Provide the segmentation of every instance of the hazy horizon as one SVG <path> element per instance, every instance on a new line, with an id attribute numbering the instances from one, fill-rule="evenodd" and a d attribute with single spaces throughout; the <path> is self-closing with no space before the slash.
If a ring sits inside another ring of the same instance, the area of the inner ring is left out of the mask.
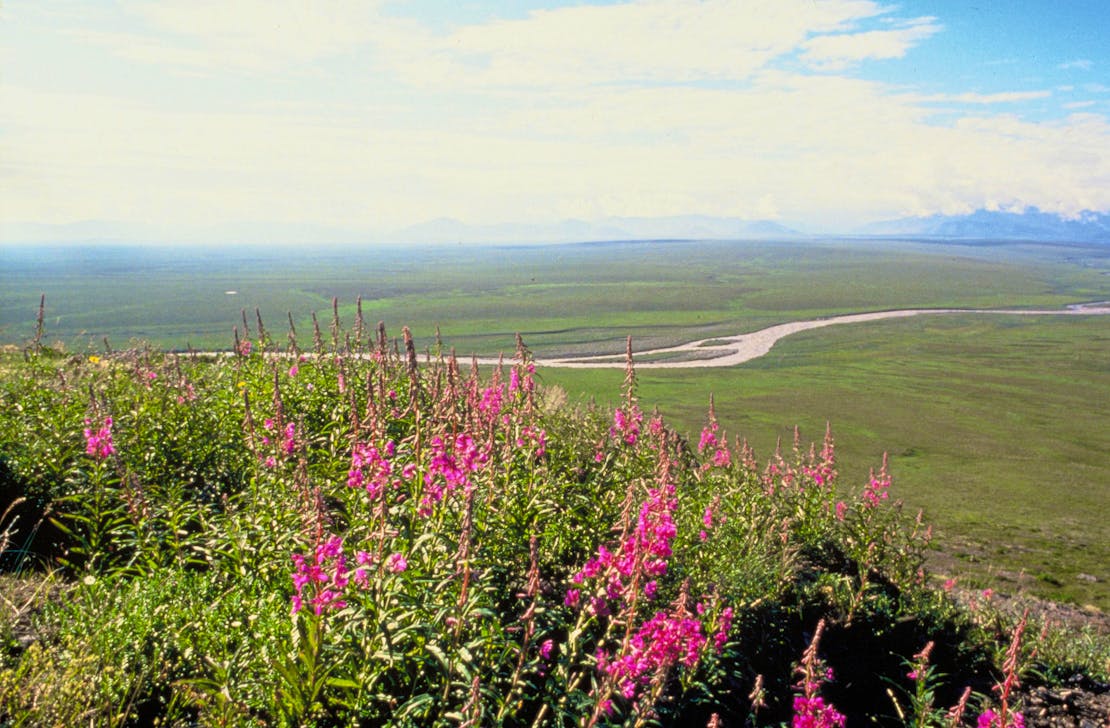
<path id="1" fill-rule="evenodd" d="M 1006 3 L 1005 8 L 972 6 L 953 0 L 780 0 L 774 3 L 710 1 L 443 3 L 426 0 L 334 3 L 310 10 L 298 2 L 174 0 L 87 4 L 50 0 L 6 3 L 0 14 L 5 72 L 0 82 L 1 238 L 19 238 L 9 231 L 100 224 L 180 242 L 234 240 L 237 230 L 301 230 L 306 241 L 332 230 L 375 240 L 447 219 L 471 228 L 690 216 L 773 222 L 800 233 L 843 233 L 875 221 L 921 216 L 1035 209 L 1065 217 L 1110 211 L 1110 51 L 1101 32 L 1110 24 L 1110 6 L 1098 1 Z"/>

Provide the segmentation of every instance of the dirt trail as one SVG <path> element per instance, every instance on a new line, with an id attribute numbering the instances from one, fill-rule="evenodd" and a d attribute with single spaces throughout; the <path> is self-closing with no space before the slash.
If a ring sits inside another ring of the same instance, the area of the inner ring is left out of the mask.
<path id="1" fill-rule="evenodd" d="M 779 340 L 794 333 L 839 324 L 857 323 L 884 319 L 908 317 L 925 314 L 942 314 L 965 313 L 1021 315 L 1110 315 L 1110 302 L 1073 304 L 1065 309 L 1055 310 L 977 309 L 903 309 L 844 315 L 825 318 L 792 322 L 773 326 L 750 333 L 698 340 L 676 346 L 635 352 L 635 356 L 641 360 L 636 362 L 636 369 L 661 368 L 694 368 L 735 366 L 766 355 Z M 607 356 L 537 359 L 536 364 L 545 367 L 584 368 L 623 368 L 625 364 L 623 357 Z M 699 357 L 686 360 L 670 361 L 644 361 L 643 358 L 661 355 L 676 355 L 681 357 L 685 352 Z"/>

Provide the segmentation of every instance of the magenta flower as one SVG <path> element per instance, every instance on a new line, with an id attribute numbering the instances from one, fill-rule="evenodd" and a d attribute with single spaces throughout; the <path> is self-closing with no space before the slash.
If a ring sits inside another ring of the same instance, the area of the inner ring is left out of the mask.
<path id="1" fill-rule="evenodd" d="M 718 623 L 718 628 L 713 638 L 715 649 L 719 654 L 727 642 L 729 630 L 730 631 L 734 614 L 732 607 L 725 607 L 721 612 Z"/>
<path id="2" fill-rule="evenodd" d="M 291 558 L 295 567 L 292 578 L 295 590 L 292 600 L 292 613 L 296 614 L 307 604 L 311 605 L 317 617 L 327 610 L 341 609 L 347 605 L 343 597 L 343 590 L 350 581 L 346 568 L 346 561 L 342 550 L 343 540 L 338 536 L 334 536 L 316 547 L 314 559 L 310 561 L 300 554 L 293 554 Z"/>
<path id="3" fill-rule="evenodd" d="M 391 440 L 384 449 L 384 454 L 376 447 L 361 443 L 356 443 L 352 450 L 352 460 L 348 475 L 347 486 L 355 488 L 364 488 L 370 498 L 377 498 L 389 482 L 392 475 L 393 469 L 391 461 L 387 459 L 393 449 Z M 414 475 L 415 467 L 410 465 L 405 467 L 412 467 Z M 411 474 L 405 476 L 412 478 Z"/>
<path id="4" fill-rule="evenodd" d="M 821 696 L 810 697 L 799 695 L 794 698 L 792 728 L 843 728 L 847 717 L 838 712 L 831 704 L 827 704 Z"/>
<path id="5" fill-rule="evenodd" d="M 468 434 L 459 434 L 450 442 L 438 436 L 431 439 L 431 459 L 424 476 L 425 487 L 418 514 L 425 517 L 430 516 L 434 507 L 449 493 L 456 489 L 467 491 L 471 488 L 470 474 L 481 470 L 488 461 L 488 453 L 482 448 Z"/>
<path id="6" fill-rule="evenodd" d="M 635 445 L 639 436 L 643 415 L 637 406 L 633 403 L 627 412 L 622 408 L 617 408 L 614 412 L 613 424 L 610 430 L 610 435 L 618 438 L 629 445 Z"/>
<path id="7" fill-rule="evenodd" d="M 643 624 L 631 638 L 627 652 L 607 662 L 603 668 L 616 682 L 618 689 L 623 697 L 630 700 L 635 697 L 640 687 L 647 684 L 657 672 L 679 663 L 691 668 L 697 664 L 700 652 L 706 641 L 700 622 L 696 619 L 678 614 L 670 615 L 658 611 L 653 617 Z"/>
<path id="8" fill-rule="evenodd" d="M 283 447 L 284 452 L 288 455 L 293 453 L 295 449 L 295 424 L 291 422 L 286 425 L 284 432 Z"/>
<path id="9" fill-rule="evenodd" d="M 386 563 L 387 569 L 393 573 L 400 573 L 406 571 L 408 567 L 407 561 L 403 555 L 399 553 L 391 554 Z"/>
<path id="10" fill-rule="evenodd" d="M 716 447 L 718 441 L 716 435 L 717 427 L 715 423 L 702 429 L 698 447 L 699 453 L 703 453 L 707 448 Z"/>
<path id="11" fill-rule="evenodd" d="M 100 460 L 105 459 L 116 452 L 112 438 L 112 431 L 113 419 L 107 416 L 100 427 L 94 432 L 91 427 L 87 427 L 83 430 L 86 441 L 86 453 Z M 85 420 L 86 424 L 91 424 L 89 420 Z"/>
<path id="12" fill-rule="evenodd" d="M 889 488 L 891 484 L 891 479 L 888 470 L 888 463 L 886 454 L 884 453 L 882 468 L 877 475 L 872 471 L 868 485 L 866 486 L 862 496 L 864 507 L 869 508 L 873 508 L 878 506 L 880 502 L 889 498 Z"/>

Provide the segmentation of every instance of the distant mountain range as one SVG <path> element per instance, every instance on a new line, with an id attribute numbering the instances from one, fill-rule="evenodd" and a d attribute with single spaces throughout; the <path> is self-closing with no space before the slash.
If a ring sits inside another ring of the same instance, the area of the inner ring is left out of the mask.
<path id="1" fill-rule="evenodd" d="M 443 218 L 397 231 L 394 235 L 398 240 L 416 242 L 574 242 L 623 240 L 690 239 L 742 239 L 788 237 L 804 237 L 802 233 L 771 221 L 696 215 L 662 217 L 610 217 L 595 221 L 569 220 L 548 224 L 530 224 L 518 223 L 475 226 L 453 219 Z"/>
<path id="2" fill-rule="evenodd" d="M 90 221 L 59 225 L 8 223 L 0 226 L 0 242 L 109 242 L 170 244 L 183 243 L 300 244 L 304 245 L 397 243 L 449 244 L 460 243 L 527 243 L 683 239 L 765 239 L 855 235 L 871 237 L 909 237 L 949 239 L 1056 241 L 1110 243 L 1110 214 L 1089 212 L 1070 219 L 1033 209 L 1020 213 L 980 210 L 966 215 L 914 217 L 872 223 L 852 231 L 825 230 L 811 235 L 772 221 L 698 215 L 654 217 L 610 217 L 589 221 L 571 219 L 545 224 L 512 223 L 477 226 L 445 217 L 390 232 L 368 232 L 343 227 L 312 224 L 244 223 L 184 231 L 157 225 Z"/>
<path id="3" fill-rule="evenodd" d="M 941 238 L 1087 242 L 1110 243 L 1110 214 L 1085 212 L 1073 220 L 1033 209 L 1020 213 L 979 210 L 969 214 L 952 216 L 940 215 L 906 218 L 874 223 L 857 230 L 859 234 L 884 237 L 897 236 L 930 237 Z"/>

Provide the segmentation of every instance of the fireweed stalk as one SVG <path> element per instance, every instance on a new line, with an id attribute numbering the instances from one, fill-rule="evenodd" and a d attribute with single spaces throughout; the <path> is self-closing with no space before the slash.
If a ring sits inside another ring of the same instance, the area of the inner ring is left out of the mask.
<path id="1" fill-rule="evenodd" d="M 497 368 L 484 385 L 475 366 L 463 377 L 453 356 L 430 360 L 426 368 L 415 365 L 409 335 L 403 356 L 380 345 L 367 359 L 328 354 L 291 377 L 287 360 L 275 369 L 274 410 L 260 432 L 278 465 L 275 481 L 289 475 L 281 460 L 294 460 L 307 485 L 329 488 L 326 527 L 305 533 L 301 552 L 291 556 L 294 619 L 327 626 L 326 656 L 357 640 L 389 656 L 383 663 L 359 668 L 360 685 L 398 685 L 391 698 L 426 690 L 444 709 L 480 722 L 480 717 L 565 722 L 574 714 L 586 726 L 625 716 L 630 722 L 647 720 L 665 692 L 681 685 L 728 643 L 734 611 L 710 586 L 692 587 L 672 565 L 677 544 L 696 544 L 698 535 L 727 537 L 726 518 L 742 524 L 745 514 L 730 501 L 734 478 L 743 477 L 760 499 L 785 499 L 773 525 L 796 539 L 801 518 L 825 528 L 836 525 L 829 509 L 808 506 L 830 498 L 836 473 L 831 434 L 822 450 L 805 456 L 796 443 L 793 463 L 778 455 L 765 490 L 752 475 L 750 447 L 729 448 L 712 407 L 700 450 L 712 467 L 703 470 L 655 418 L 646 423 L 636 400 L 634 369 L 627 367 L 625 401 L 583 443 L 601 442 L 603 466 L 588 462 L 591 444 L 582 445 L 581 483 L 601 473 L 626 491 L 623 508 L 615 495 L 603 503 L 613 535 L 591 532 L 594 549 L 576 571 L 552 577 L 552 550 L 541 515 L 534 508 L 532 498 L 563 504 L 564 482 L 550 478 L 555 465 L 548 452 L 548 423 L 533 401 L 535 369 L 523 352 L 507 372 Z M 337 373 L 343 375 L 337 409 L 325 426 L 335 427 L 339 462 L 321 462 L 319 419 L 305 409 L 305 388 L 314 380 L 335 390 Z M 807 680 L 797 706 L 834 726 L 838 715 Z M 491 540 L 508 517 L 519 518 L 516 546 Z M 243 365 L 257 368 L 270 360 L 262 353 Z M 501 593 L 507 577 L 518 598 Z M 440 653 L 422 652 L 425 641 Z"/>
<path id="2" fill-rule="evenodd" d="M 599 679 L 592 694 L 593 712 L 583 724 L 591 727 L 615 710 L 614 699 L 622 699 L 637 706 L 640 715 L 660 697 L 674 668 L 681 666 L 692 672 L 703 658 L 708 639 L 700 617 L 707 611 L 701 604 L 696 613 L 690 609 L 688 587 L 684 584 L 677 598 L 666 609 L 652 608 L 659 586 L 659 580 L 666 575 L 677 530 L 673 516 L 678 504 L 672 476 L 672 464 L 666 443 L 661 439 L 655 445 L 659 462 L 656 482 L 649 487 L 634 522 L 622 525 L 623 538 L 613 550 L 601 544 L 595 555 L 572 578 L 573 586 L 566 591 L 565 604 L 579 610 L 579 623 L 572 634 L 579 633 L 584 622 L 593 620 L 606 626 L 594 654 Z M 711 644 L 718 652 L 724 647 L 733 612 L 725 607 L 712 617 L 717 628 Z"/>
<path id="3" fill-rule="evenodd" d="M 802 661 L 796 671 L 800 676 L 797 685 L 798 694 L 794 697 L 792 728 L 823 728 L 844 727 L 847 718 L 819 695 L 822 683 L 833 680 L 832 672 L 818 656 L 819 645 L 825 626 L 824 618 L 819 621 L 810 644 L 803 654 Z"/>
<path id="4" fill-rule="evenodd" d="M 1023 715 L 1011 705 L 1012 692 L 1019 683 L 1019 663 L 1021 655 L 1021 642 L 1028 618 L 1028 610 L 1026 610 L 1014 628 L 1010 643 L 1003 664 L 1003 680 L 993 687 L 993 691 L 998 693 L 998 710 L 988 709 L 977 718 L 977 728 L 1024 728 L 1025 724 Z"/>

